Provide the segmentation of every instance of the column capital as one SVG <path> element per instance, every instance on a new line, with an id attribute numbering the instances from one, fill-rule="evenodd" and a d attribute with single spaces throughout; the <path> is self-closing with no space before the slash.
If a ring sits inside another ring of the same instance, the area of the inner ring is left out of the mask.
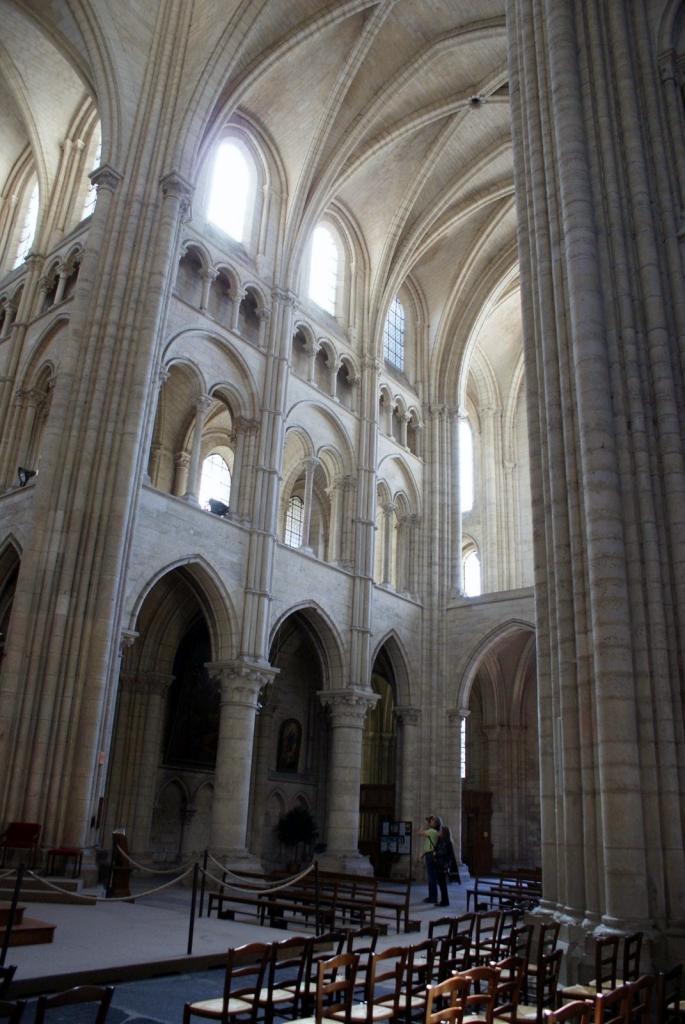
<path id="1" fill-rule="evenodd" d="M 164 196 L 180 199 L 182 204 L 189 204 L 195 190 L 193 184 L 176 171 L 173 171 L 159 178 L 159 183 Z"/>
<path id="2" fill-rule="evenodd" d="M 242 705 L 256 709 L 260 706 L 258 699 L 260 691 L 272 681 L 280 670 L 265 663 L 251 663 L 239 659 L 227 661 L 206 663 L 206 667 L 211 677 L 219 681 L 221 689 L 221 705 L 227 704 Z"/>
<path id="3" fill-rule="evenodd" d="M 258 418 L 250 418 L 239 415 L 235 417 L 234 424 L 234 430 L 236 434 L 241 433 L 255 433 L 260 429 L 261 422 Z"/>
<path id="4" fill-rule="evenodd" d="M 198 413 L 204 413 L 208 412 L 213 402 L 213 398 L 209 395 L 203 394 L 196 399 L 195 406 Z"/>
<path id="5" fill-rule="evenodd" d="M 395 718 L 405 726 L 415 726 L 419 724 L 421 713 L 421 708 L 408 705 L 397 705 L 394 709 Z"/>
<path id="6" fill-rule="evenodd" d="M 88 175 L 90 180 L 98 189 L 102 189 L 114 193 L 123 179 L 123 175 L 109 164 L 103 164 Z"/>
<path id="7" fill-rule="evenodd" d="M 177 469 L 187 468 L 190 463 L 190 454 L 184 451 L 181 451 L 174 456 L 174 464 Z"/>
<path id="8" fill-rule="evenodd" d="M 296 311 L 299 307 L 299 298 L 297 294 L 288 289 L 276 288 L 272 288 L 272 294 L 273 298 L 294 311 Z"/>
<path id="9" fill-rule="evenodd" d="M 122 629 L 120 635 L 120 649 L 122 653 L 126 649 L 132 647 L 139 635 L 138 631 L 127 629 Z"/>
<path id="10" fill-rule="evenodd" d="M 453 722 L 465 720 L 471 713 L 469 709 L 465 708 L 452 708 L 447 710 L 447 716 L 451 723 Z"/>
<path id="11" fill-rule="evenodd" d="M 328 707 L 334 725 L 354 727 L 362 729 L 367 712 L 374 707 L 380 697 L 371 690 L 356 688 L 323 691 L 319 691 L 318 695 L 324 707 Z"/>

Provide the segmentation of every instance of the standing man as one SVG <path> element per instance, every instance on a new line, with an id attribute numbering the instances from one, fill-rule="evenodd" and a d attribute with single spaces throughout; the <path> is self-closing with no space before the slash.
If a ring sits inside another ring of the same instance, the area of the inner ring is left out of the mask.
<path id="1" fill-rule="evenodd" d="M 423 858 L 425 862 L 428 887 L 428 895 L 423 902 L 437 904 L 437 879 L 434 853 L 442 826 L 441 818 L 429 815 L 426 819 L 426 827 L 418 832 L 424 839 L 424 845 Z"/>

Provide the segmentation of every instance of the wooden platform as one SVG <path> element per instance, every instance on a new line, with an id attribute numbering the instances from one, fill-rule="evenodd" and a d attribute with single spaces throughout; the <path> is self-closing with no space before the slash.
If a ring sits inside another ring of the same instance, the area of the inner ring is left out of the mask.
<path id="1" fill-rule="evenodd" d="M 9 946 L 19 946 L 52 943 L 56 926 L 38 919 L 26 917 L 23 906 L 17 905 L 14 923 L 10 937 Z M 4 939 L 11 906 L 9 902 L 0 902 L 0 944 Z"/>
<path id="2" fill-rule="evenodd" d="M 75 904 L 85 906 L 95 905 L 96 901 L 93 897 L 84 898 L 81 894 L 83 886 L 80 879 L 62 878 L 48 878 L 45 883 L 40 878 L 24 877 L 19 898 L 28 902 Z M 3 902 L 8 902 L 12 899 L 15 881 L 14 877 L 9 877 L 0 882 L 0 906 Z"/>

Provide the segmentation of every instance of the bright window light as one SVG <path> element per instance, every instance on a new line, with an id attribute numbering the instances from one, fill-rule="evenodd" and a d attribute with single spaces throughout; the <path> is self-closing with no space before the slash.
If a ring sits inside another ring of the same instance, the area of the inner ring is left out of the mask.
<path id="1" fill-rule="evenodd" d="M 466 718 L 462 718 L 461 723 L 461 744 L 460 748 L 461 756 L 461 778 L 463 781 L 466 777 Z"/>
<path id="2" fill-rule="evenodd" d="M 285 527 L 285 543 L 290 546 L 296 548 L 302 545 L 304 514 L 304 504 L 303 499 L 296 495 L 291 497 L 288 503 L 286 514 Z"/>
<path id="3" fill-rule="evenodd" d="M 389 308 L 384 327 L 384 358 L 400 370 L 404 369 L 405 313 L 399 299 L 395 298 Z"/>
<path id="4" fill-rule="evenodd" d="M 460 482 L 460 493 L 461 513 L 469 511 L 473 508 L 474 495 L 473 452 L 473 441 L 471 427 L 467 420 L 459 419 L 459 460 Z"/>
<path id="5" fill-rule="evenodd" d="M 481 595 L 481 571 L 480 560 L 478 554 L 475 550 L 471 550 L 463 559 L 463 584 L 465 596 L 473 597 Z"/>
<path id="6" fill-rule="evenodd" d="M 91 181 L 87 192 L 81 220 L 91 216 L 95 209 L 97 198 L 97 186 Z M 100 135 L 100 125 L 98 124 L 95 129 L 97 140 L 94 156 L 90 170 L 90 174 L 100 166 L 102 146 Z"/>
<path id="7" fill-rule="evenodd" d="M 34 239 L 38 217 L 39 195 L 38 184 L 36 182 L 31 193 L 19 237 L 17 251 L 12 270 L 21 265 L 30 251 Z"/>
<path id="8" fill-rule="evenodd" d="M 199 499 L 200 507 L 209 510 L 209 499 L 217 500 L 229 507 L 230 502 L 231 476 L 227 463 L 219 453 L 214 452 L 203 460 Z"/>
<path id="9" fill-rule="evenodd" d="M 323 309 L 335 316 L 338 279 L 338 273 L 339 253 L 333 233 L 325 225 L 318 225 L 313 234 L 312 241 L 309 286 L 309 295 L 312 300 Z"/>
<path id="10" fill-rule="evenodd" d="M 207 219 L 240 243 L 244 240 L 250 194 L 251 174 L 247 159 L 241 149 L 236 143 L 227 141 L 220 144 L 217 150 L 214 162 L 207 214 Z"/>

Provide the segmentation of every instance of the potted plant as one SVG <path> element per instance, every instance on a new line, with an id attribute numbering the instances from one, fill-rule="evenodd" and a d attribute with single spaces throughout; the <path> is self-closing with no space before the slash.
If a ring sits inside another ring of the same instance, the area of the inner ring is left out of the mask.
<path id="1" fill-rule="evenodd" d="M 306 848 L 312 846 L 318 835 L 318 830 L 311 811 L 307 807 L 297 804 L 279 818 L 276 828 L 278 839 L 283 846 L 294 851 L 294 864 L 289 864 L 288 869 L 299 870 L 299 851 L 303 855 Z"/>

